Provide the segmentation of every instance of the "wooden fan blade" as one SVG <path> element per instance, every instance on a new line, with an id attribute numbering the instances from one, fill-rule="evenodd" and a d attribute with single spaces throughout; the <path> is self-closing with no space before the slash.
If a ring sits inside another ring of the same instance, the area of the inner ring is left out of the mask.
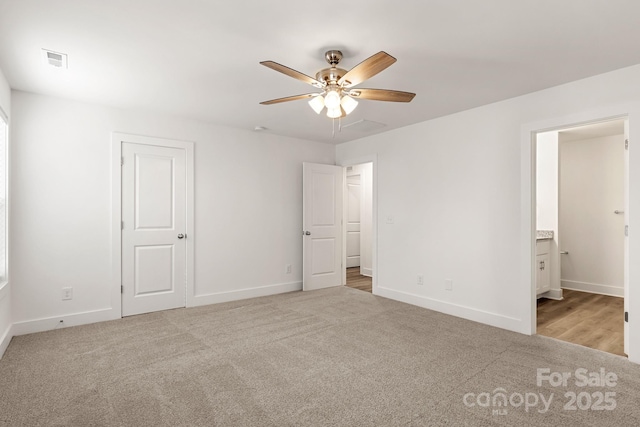
<path id="1" fill-rule="evenodd" d="M 308 98 L 318 95 L 317 93 L 311 93 L 307 94 L 304 94 L 292 96 L 281 98 L 260 102 L 260 104 L 265 105 L 270 105 L 285 102 Z"/>
<path id="2" fill-rule="evenodd" d="M 278 63 L 271 61 L 261 61 L 260 64 L 279 72 L 319 88 L 323 88 L 325 85 L 325 83 L 319 81 L 307 75 L 295 70 Z"/>
<path id="3" fill-rule="evenodd" d="M 338 85 L 345 87 L 354 86 L 372 77 L 385 69 L 394 63 L 397 59 L 382 51 L 366 59 L 346 73 L 342 78 L 338 80 Z"/>
<path id="4" fill-rule="evenodd" d="M 407 92 L 382 89 L 371 89 L 357 88 L 349 91 L 348 94 L 357 99 L 364 99 L 380 101 L 401 102 L 410 102 L 414 98 L 416 94 Z"/>

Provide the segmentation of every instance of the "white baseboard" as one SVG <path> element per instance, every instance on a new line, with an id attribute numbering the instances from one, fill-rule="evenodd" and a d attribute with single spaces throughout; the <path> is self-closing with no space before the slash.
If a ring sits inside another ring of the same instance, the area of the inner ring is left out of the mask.
<path id="1" fill-rule="evenodd" d="M 372 269 L 370 268 L 362 268 L 361 266 L 361 275 L 367 276 L 368 277 L 372 277 Z"/>
<path id="2" fill-rule="evenodd" d="M 492 326 L 524 334 L 530 334 L 522 320 L 498 314 L 435 299 L 408 293 L 377 286 L 376 295 L 429 309 L 435 311 Z"/>
<path id="3" fill-rule="evenodd" d="M 351 258 L 347 257 L 346 262 L 346 268 L 360 267 L 360 257 L 353 257 Z"/>
<path id="4" fill-rule="evenodd" d="M 80 313 L 67 314 L 51 317 L 14 323 L 12 327 L 6 335 L 6 344 L 4 337 L 0 344 L 0 351 L 7 347 L 12 336 L 16 336 L 45 331 L 66 327 L 75 326 L 99 322 L 113 320 L 121 318 L 121 313 L 113 308 Z M 188 306 L 197 306 L 231 301 L 278 294 L 287 292 L 298 291 L 302 289 L 302 282 L 287 283 L 246 289 L 235 291 L 224 292 L 204 295 L 199 295 L 193 298 L 192 303 Z"/>
<path id="5" fill-rule="evenodd" d="M 4 334 L 0 339 L 0 359 L 2 358 L 5 352 L 9 345 L 11 340 L 14 336 L 12 328 L 14 328 L 10 324 L 7 330 L 6 330 Z"/>
<path id="6" fill-rule="evenodd" d="M 239 290 L 197 295 L 193 298 L 188 306 L 199 306 L 233 301 L 258 297 L 274 295 L 282 293 L 297 291 L 302 290 L 302 282 L 291 282 L 289 283 L 277 284 Z"/>
<path id="7" fill-rule="evenodd" d="M 563 280 L 561 282 L 561 287 L 564 289 L 574 290 L 579 291 L 619 297 L 624 297 L 624 288 L 606 285 L 583 282 Z"/>
<path id="8" fill-rule="evenodd" d="M 555 290 L 550 290 L 537 296 L 539 298 L 543 297 L 544 298 L 556 300 L 563 300 L 563 294 L 562 289 L 557 290 L 553 289 Z"/>
<path id="9" fill-rule="evenodd" d="M 120 313 L 111 308 L 99 310 L 69 314 L 33 320 L 17 322 L 14 323 L 12 333 L 16 336 L 45 331 L 66 327 L 88 324 L 117 319 L 121 318 Z"/>

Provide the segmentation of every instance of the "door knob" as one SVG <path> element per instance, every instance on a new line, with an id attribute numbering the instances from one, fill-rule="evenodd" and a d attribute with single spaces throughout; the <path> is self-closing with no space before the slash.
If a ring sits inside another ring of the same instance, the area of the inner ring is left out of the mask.
<path id="1" fill-rule="evenodd" d="M 178 239 L 182 239 L 186 236 L 185 235 L 181 233 L 177 235 Z"/>
<path id="2" fill-rule="evenodd" d="M 311 232 L 309 231 L 305 231 L 304 234 L 305 235 L 309 236 L 310 234 L 311 236 Z"/>

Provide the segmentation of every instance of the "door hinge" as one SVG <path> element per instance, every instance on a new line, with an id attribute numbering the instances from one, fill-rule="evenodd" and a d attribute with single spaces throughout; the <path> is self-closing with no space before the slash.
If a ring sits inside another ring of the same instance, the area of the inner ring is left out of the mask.
<path id="1" fill-rule="evenodd" d="M 124 221 L 121 221 L 121 230 L 124 230 Z"/>
<path id="2" fill-rule="evenodd" d="M 121 294 L 125 293 L 124 292 L 124 288 L 122 284 L 121 286 Z"/>
<path id="3" fill-rule="evenodd" d="M 627 139 L 625 139 L 625 149 L 628 150 L 629 146 L 629 140 Z"/>
<path id="4" fill-rule="evenodd" d="M 627 225 L 625 225 L 625 236 L 628 236 L 629 234 L 629 226 Z"/>
<path id="5" fill-rule="evenodd" d="M 121 166 L 124 165 L 124 157 L 121 157 Z"/>
<path id="6" fill-rule="evenodd" d="M 626 312 L 624 314 L 624 321 L 628 323 L 628 316 L 629 318 L 628 314 L 630 313 Z"/>

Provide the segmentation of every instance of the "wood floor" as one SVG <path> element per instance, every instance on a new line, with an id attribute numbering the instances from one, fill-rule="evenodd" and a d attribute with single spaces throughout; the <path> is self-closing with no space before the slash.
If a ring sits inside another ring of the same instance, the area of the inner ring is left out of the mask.
<path id="1" fill-rule="evenodd" d="M 372 278 L 367 276 L 360 275 L 360 267 L 346 268 L 347 272 L 346 274 L 347 280 L 347 286 L 353 288 L 372 293 Z"/>
<path id="2" fill-rule="evenodd" d="M 624 335 L 623 331 L 624 299 L 622 298 L 569 290 L 563 290 L 564 299 L 559 301 L 542 298 L 538 300 L 537 309 L 537 334 L 542 335 L 619 355 L 624 357 Z M 353 288 L 372 293 L 372 278 L 361 275 L 359 267 L 347 268 L 347 286 Z"/>
<path id="3" fill-rule="evenodd" d="M 624 356 L 624 299 L 620 298 L 569 290 L 563 290 L 564 300 L 559 301 L 541 298 L 537 302 L 537 334 L 546 336 L 619 355 Z"/>

